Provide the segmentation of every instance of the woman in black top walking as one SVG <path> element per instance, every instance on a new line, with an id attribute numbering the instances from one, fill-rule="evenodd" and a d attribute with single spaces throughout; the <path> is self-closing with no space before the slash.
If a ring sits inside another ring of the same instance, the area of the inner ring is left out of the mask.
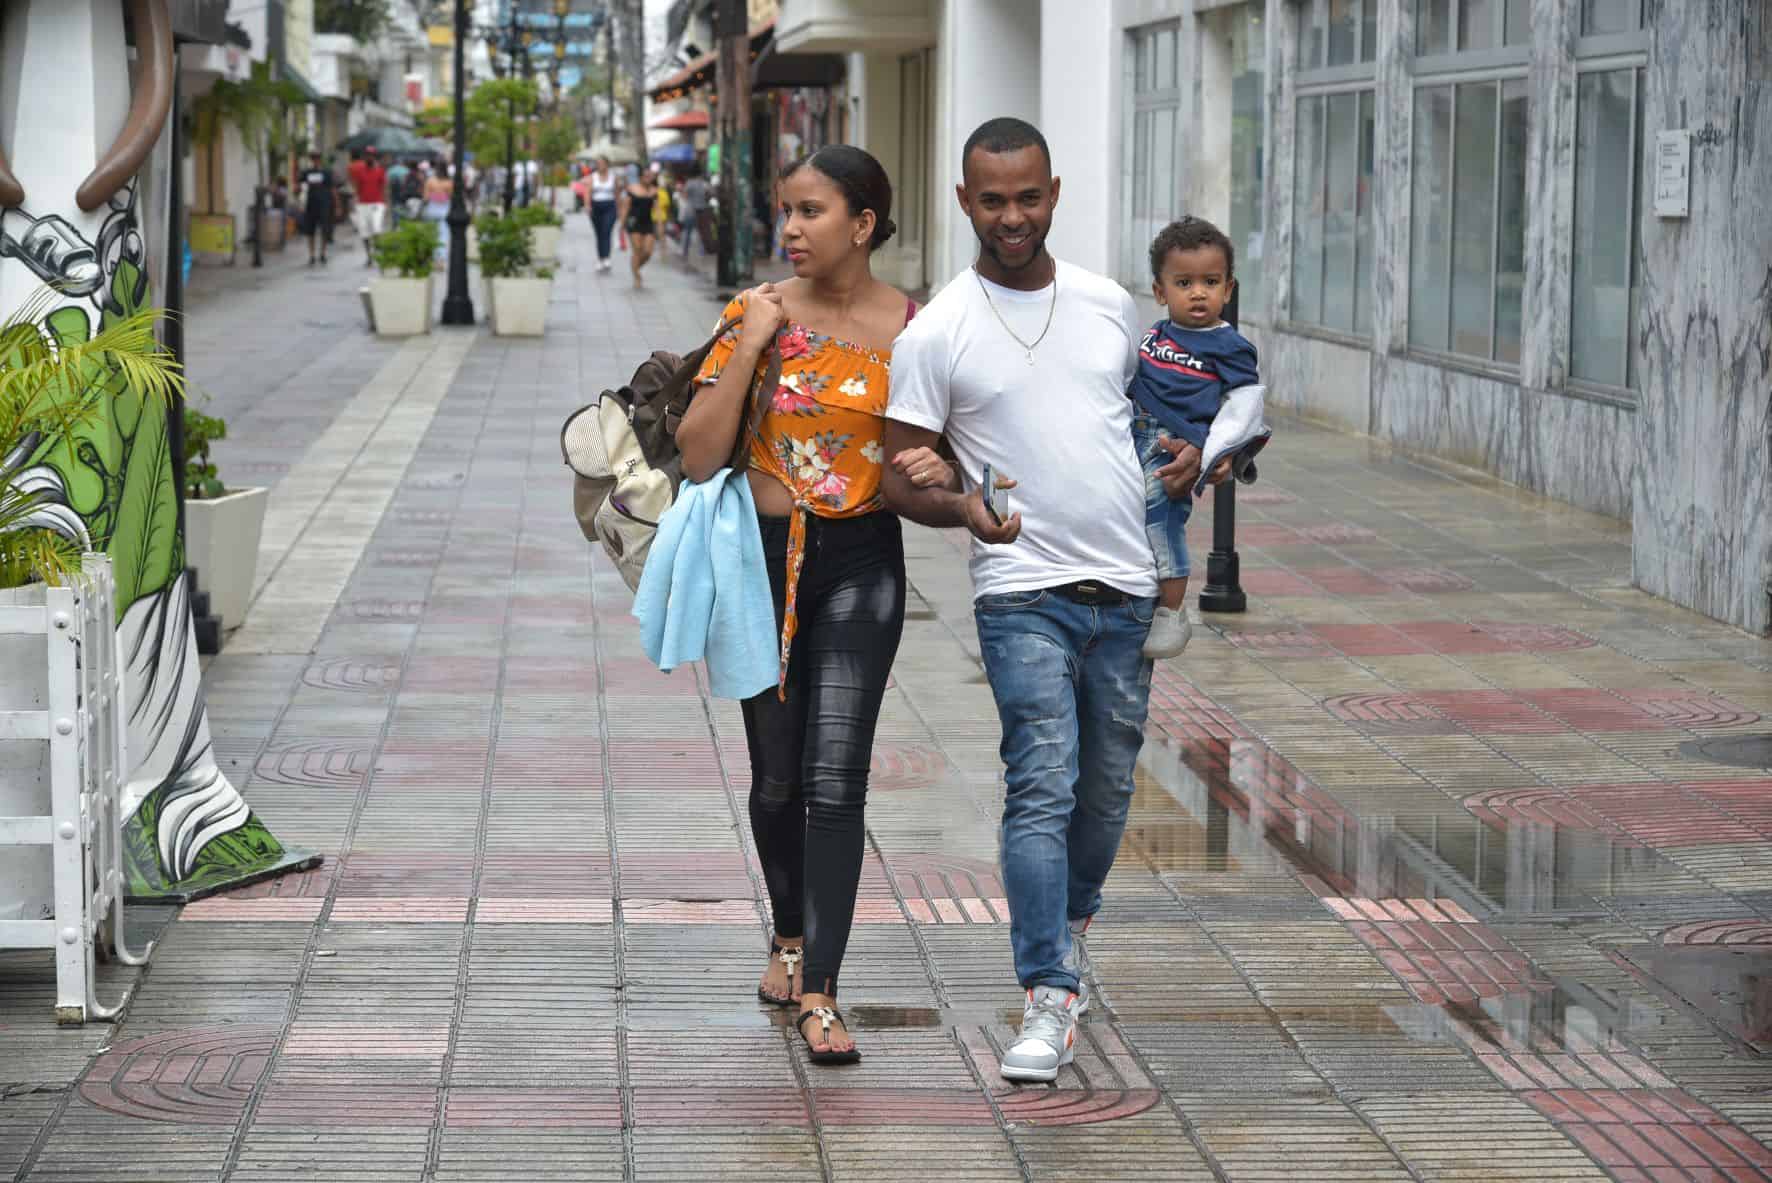
<path id="1" fill-rule="evenodd" d="M 656 242 L 653 209 L 658 193 L 656 174 L 650 170 L 642 172 L 637 180 L 624 188 L 621 199 L 621 217 L 629 241 L 630 263 L 635 289 L 643 286 L 641 271 L 652 255 Z"/>

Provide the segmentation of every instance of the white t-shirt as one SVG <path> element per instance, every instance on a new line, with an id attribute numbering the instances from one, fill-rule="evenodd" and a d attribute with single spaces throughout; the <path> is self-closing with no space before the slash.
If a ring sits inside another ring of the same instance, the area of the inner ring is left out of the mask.
<path id="1" fill-rule="evenodd" d="M 1027 293 L 990 284 L 969 269 L 944 287 L 901 333 L 893 347 L 888 418 L 948 435 L 970 494 L 975 496 L 984 464 L 1019 483 L 1010 493 L 1011 510 L 1024 516 L 1018 540 L 1000 547 L 973 541 L 970 567 L 976 596 L 1033 590 L 1091 578 L 1137 596 L 1156 594 L 1153 558 L 1144 527 L 1144 480 L 1131 437 L 1132 405 L 1125 393 L 1137 366 L 1136 312 L 1130 296 L 1112 280 L 1059 261 L 1056 308 L 1051 287 Z M 1050 329 L 1027 365 L 1025 351 L 1005 330 L 998 313 L 1024 342 L 1038 338 L 1052 308 Z"/>

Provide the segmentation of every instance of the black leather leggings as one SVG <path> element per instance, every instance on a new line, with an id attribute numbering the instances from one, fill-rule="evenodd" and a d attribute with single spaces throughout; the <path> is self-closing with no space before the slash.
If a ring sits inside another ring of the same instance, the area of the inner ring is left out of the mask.
<path id="1" fill-rule="evenodd" d="M 903 630 L 906 582 L 901 530 L 897 517 L 881 512 L 850 520 L 810 519 L 797 598 L 798 629 L 790 656 L 785 702 L 771 689 L 742 703 L 752 774 L 749 813 L 769 892 L 777 936 L 805 936 L 804 989 L 833 995 L 851 929 L 864 848 L 864 808 L 874 735 L 887 680 Z M 787 519 L 764 517 L 760 527 L 771 578 L 778 628 L 784 611 Z"/>

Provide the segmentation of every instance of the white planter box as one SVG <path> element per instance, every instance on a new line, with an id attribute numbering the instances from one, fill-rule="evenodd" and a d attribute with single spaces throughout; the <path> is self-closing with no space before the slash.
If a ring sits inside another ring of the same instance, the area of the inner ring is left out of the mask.
<path id="1" fill-rule="evenodd" d="M 430 276 L 420 279 L 381 276 L 370 281 L 369 290 L 375 329 L 379 336 L 394 337 L 417 335 L 430 332 L 431 326 L 433 280 Z"/>
<path id="2" fill-rule="evenodd" d="M 242 624 L 250 601 L 262 528 L 268 503 L 267 490 L 261 487 L 229 492 L 215 499 L 186 499 L 186 561 L 199 572 L 200 587 L 210 596 L 211 613 L 221 618 L 224 629 L 235 628 Z M 423 287 L 423 281 L 411 281 Z"/>
<path id="3" fill-rule="evenodd" d="M 128 997 L 109 1007 L 96 998 L 96 958 L 103 948 L 125 964 L 142 964 L 148 954 L 132 955 L 123 943 L 122 798 L 128 765 L 126 692 L 117 638 L 113 579 L 108 556 L 88 553 L 71 587 L 33 586 L 0 592 L 0 701 L 0 847 L 0 949 L 51 950 L 55 966 L 55 1017 L 61 1024 L 118 1018 Z"/>
<path id="4" fill-rule="evenodd" d="M 550 225 L 533 227 L 531 233 L 532 258 L 536 264 L 550 264 L 557 261 L 563 227 Z"/>
<path id="5" fill-rule="evenodd" d="M 544 332 L 551 285 L 551 280 L 536 278 L 495 278 L 489 283 L 493 294 L 492 319 L 495 334 L 503 336 L 540 336 Z"/>

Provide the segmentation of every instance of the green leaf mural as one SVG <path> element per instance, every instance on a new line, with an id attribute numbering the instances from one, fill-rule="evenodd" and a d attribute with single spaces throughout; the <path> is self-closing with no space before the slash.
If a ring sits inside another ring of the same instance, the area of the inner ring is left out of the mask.
<path id="1" fill-rule="evenodd" d="M 111 555 L 120 635 L 129 685 L 129 760 L 133 811 L 125 820 L 122 851 L 127 895 L 136 900 L 183 900 L 319 863 L 317 854 L 282 845 L 250 810 L 213 758 L 183 575 L 184 556 L 168 427 L 178 385 L 154 344 L 152 318 L 139 315 L 149 295 L 131 193 L 113 204 L 96 239 L 116 249 L 92 251 L 111 269 L 105 284 L 88 298 L 50 297 L 23 322 L 40 328 L 41 341 L 27 335 L 17 349 L 53 363 L 53 376 L 32 388 L 39 419 L 53 424 L 26 463 L 53 469 L 94 547 Z M 0 228 L 0 234 L 27 233 L 42 220 L 8 211 L 22 220 Z M 70 214 L 56 219 L 59 231 L 94 232 Z M 18 266 L 14 259 L 38 257 L 16 250 L 0 257 L 0 266 Z"/>

